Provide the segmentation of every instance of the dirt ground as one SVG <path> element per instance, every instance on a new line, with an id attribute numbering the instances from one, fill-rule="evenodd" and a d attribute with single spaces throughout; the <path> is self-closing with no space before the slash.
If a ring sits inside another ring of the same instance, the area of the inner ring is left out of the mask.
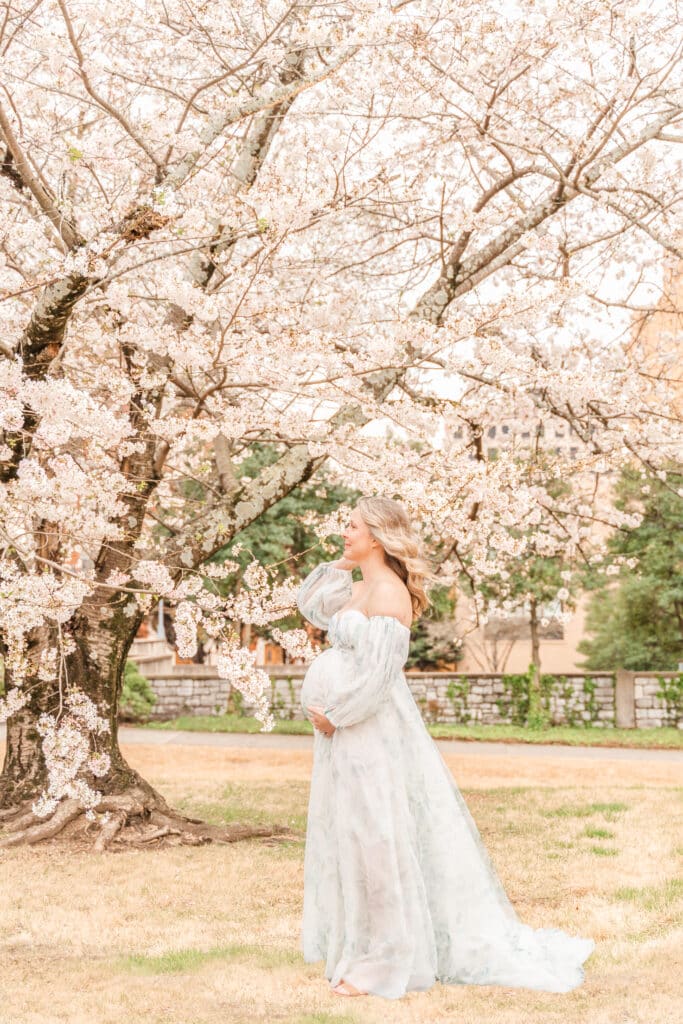
<path id="1" fill-rule="evenodd" d="M 2 909 L 0 1024 L 240 1024 L 277 1021 L 287 1024 L 400 1024 L 404 1022 L 485 1024 L 681 1024 L 683 1000 L 683 871 L 683 790 L 680 763 L 650 760 L 624 761 L 591 758 L 507 757 L 445 755 L 521 919 L 534 927 L 554 926 L 595 938 L 598 947 L 586 964 L 586 981 L 572 993 L 558 994 L 490 986 L 442 986 L 393 1001 L 371 997 L 344 999 L 329 992 L 321 963 L 305 964 L 299 946 L 303 872 L 303 838 L 272 846 L 260 842 L 70 856 L 54 845 L 0 852 L 0 897 Z M 213 821 L 284 822 L 304 833 L 312 753 L 303 751 L 143 746 L 124 746 L 125 755 L 175 806 Z"/>

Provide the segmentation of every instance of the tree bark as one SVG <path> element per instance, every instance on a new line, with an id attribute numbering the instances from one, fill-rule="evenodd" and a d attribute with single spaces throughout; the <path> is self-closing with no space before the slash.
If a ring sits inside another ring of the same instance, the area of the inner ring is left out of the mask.
<path id="1" fill-rule="evenodd" d="M 24 682 L 31 695 L 28 703 L 8 719 L 6 752 L 0 782 L 0 848 L 43 841 L 57 837 L 66 842 L 80 837 L 94 825 L 96 836 L 88 844 L 99 853 L 113 845 L 141 846 L 179 844 L 195 845 L 211 841 L 229 842 L 258 836 L 275 842 L 275 837 L 293 838 L 294 833 L 285 826 L 258 827 L 236 824 L 221 828 L 175 812 L 161 794 L 130 766 L 120 750 L 118 736 L 118 709 L 127 655 L 142 618 L 141 611 L 127 617 L 122 609 L 130 595 L 120 594 L 114 600 L 114 612 L 110 619 L 102 621 L 100 609 L 85 603 L 69 623 L 76 648 L 67 658 L 63 699 L 68 685 L 83 691 L 96 704 L 99 714 L 109 722 L 110 731 L 91 736 L 91 749 L 109 754 L 111 767 L 103 777 L 80 773 L 90 786 L 104 795 L 95 809 L 96 823 L 89 822 L 77 800 L 62 799 L 53 814 L 42 818 L 34 814 L 30 806 L 46 789 L 48 774 L 37 725 L 39 716 L 45 712 L 53 714 L 60 708 L 60 692 L 57 680 L 46 684 L 33 670 Z M 36 665 L 40 651 L 56 643 L 43 629 L 31 637 L 29 664 Z M 9 672 L 5 688 L 13 687 Z"/>
<path id="2" fill-rule="evenodd" d="M 546 722 L 547 716 L 542 705 L 541 692 L 541 675 L 540 642 L 538 627 L 538 607 L 536 599 L 532 597 L 530 603 L 531 660 L 529 686 L 529 704 L 527 718 L 528 727 L 535 728 L 542 727 Z"/>
<path id="3" fill-rule="evenodd" d="M 81 689 L 96 705 L 99 712 L 109 722 L 110 730 L 96 737 L 96 750 L 110 755 L 112 765 L 107 775 L 98 779 L 93 776 L 88 779 L 89 784 L 107 794 L 121 794 L 135 784 L 158 797 L 154 790 L 127 763 L 120 750 L 118 742 L 118 709 L 127 655 L 142 618 L 142 612 L 128 618 L 119 607 L 109 623 L 96 622 L 100 611 L 85 604 L 74 617 L 70 632 L 76 644 L 76 650 L 66 659 L 62 699 L 70 687 Z M 46 683 L 33 672 L 27 676 L 23 686 L 32 693 L 29 702 L 7 721 L 7 744 L 3 770 L 0 776 L 0 808 L 36 799 L 45 788 L 48 778 L 37 725 L 38 718 L 44 712 L 55 714 L 60 707 L 60 688 L 57 680 Z M 57 637 L 42 629 L 30 638 L 29 663 L 36 666 L 41 649 L 56 646 Z M 6 688 L 13 686 L 9 672 Z"/>

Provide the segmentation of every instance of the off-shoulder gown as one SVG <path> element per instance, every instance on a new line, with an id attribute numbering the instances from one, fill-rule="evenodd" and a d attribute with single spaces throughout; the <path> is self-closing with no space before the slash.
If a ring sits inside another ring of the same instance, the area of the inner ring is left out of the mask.
<path id="1" fill-rule="evenodd" d="M 325 960 L 325 975 L 334 986 L 343 978 L 361 990 L 387 998 L 399 998 L 410 990 L 428 990 L 434 983 L 500 985 L 566 993 L 584 981 L 583 964 L 595 947 L 594 939 L 570 935 L 557 928 L 534 929 L 520 921 L 505 892 L 462 795 L 426 727 L 402 671 L 409 652 L 410 630 L 391 615 L 367 616 L 358 609 L 344 609 L 352 594 L 352 573 L 322 562 L 304 579 L 295 598 L 304 617 L 327 633 L 332 645 L 317 655 L 307 670 L 301 690 L 301 706 L 321 705 L 336 729 L 330 738 L 315 729 L 304 865 L 304 891 L 301 942 L 306 962 Z"/>

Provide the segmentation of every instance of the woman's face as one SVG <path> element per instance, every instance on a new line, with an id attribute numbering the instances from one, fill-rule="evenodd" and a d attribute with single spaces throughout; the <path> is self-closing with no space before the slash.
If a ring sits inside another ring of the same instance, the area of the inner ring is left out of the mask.
<path id="1" fill-rule="evenodd" d="M 372 536 L 368 527 L 362 518 L 358 509 L 353 509 L 348 524 L 341 534 L 345 542 L 344 547 L 344 556 L 355 561 L 361 561 L 372 551 L 377 549 L 378 545 Z"/>

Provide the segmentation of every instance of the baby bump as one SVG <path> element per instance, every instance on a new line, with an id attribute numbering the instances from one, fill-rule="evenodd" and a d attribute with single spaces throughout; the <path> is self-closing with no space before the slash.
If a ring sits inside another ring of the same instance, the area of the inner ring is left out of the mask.
<path id="1" fill-rule="evenodd" d="M 300 699 L 303 712 L 307 715 L 306 706 L 311 705 L 318 705 L 324 707 L 332 700 L 347 672 L 348 661 L 343 651 L 332 646 L 318 655 L 309 666 L 302 683 Z"/>

